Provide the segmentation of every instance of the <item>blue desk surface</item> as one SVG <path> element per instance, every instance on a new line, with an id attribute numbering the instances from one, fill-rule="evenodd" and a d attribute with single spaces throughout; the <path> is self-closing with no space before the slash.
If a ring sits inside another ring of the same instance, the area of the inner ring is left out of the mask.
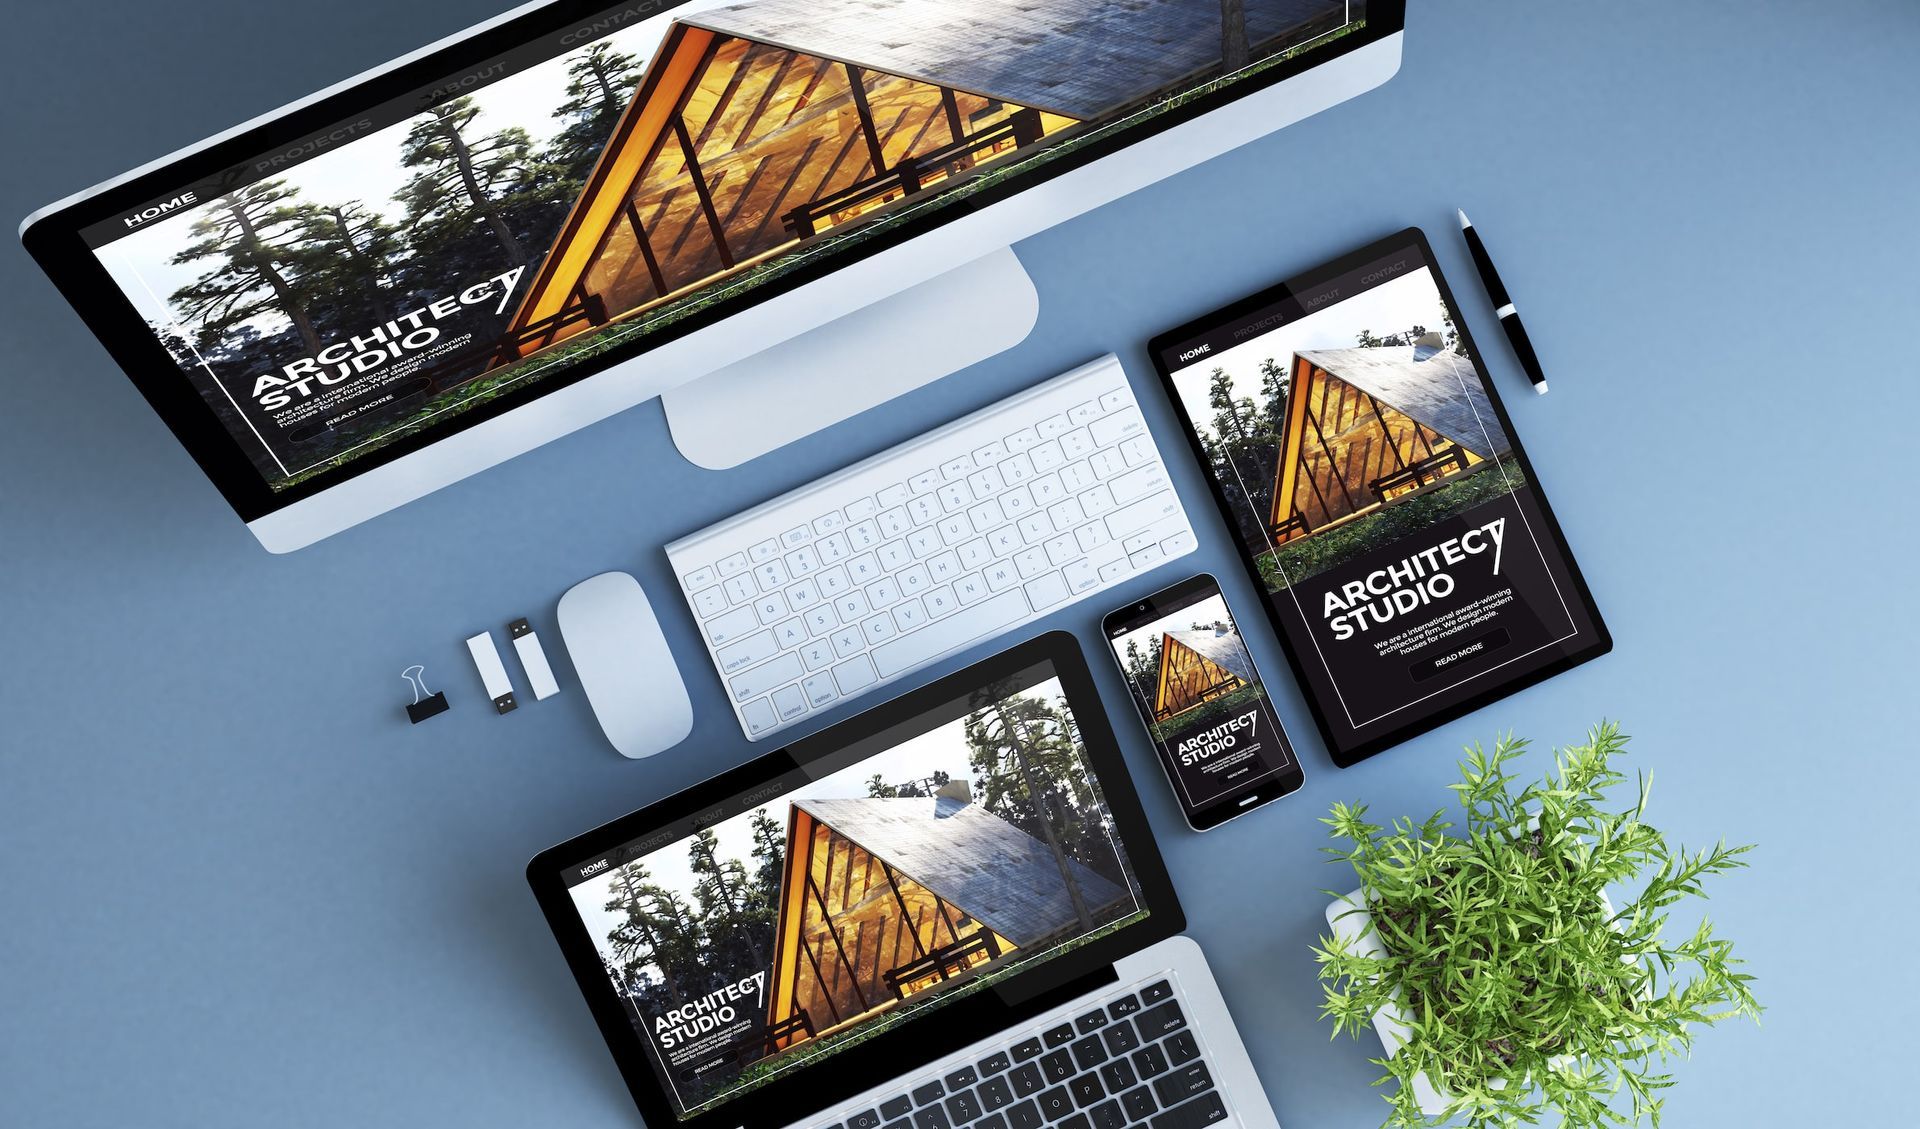
<path id="1" fill-rule="evenodd" d="M 1508 729 L 1556 742 L 1604 716 L 1624 718 L 1656 783 L 1653 815 L 1686 842 L 1758 841 L 1752 870 L 1719 884 L 1712 914 L 1757 972 L 1767 1021 L 1705 1033 L 1668 1106 L 1674 1126 L 1893 1125 L 1907 1113 L 1911 1042 L 1881 1024 L 1920 996 L 1906 949 L 1920 921 L 1910 883 L 1913 731 L 1917 391 L 1920 13 L 1908 0 L 1818 3 L 1556 4 L 1435 0 L 1414 5 L 1405 69 L 1386 87 L 1020 245 L 1043 299 L 1038 330 L 1018 349 L 729 474 L 696 470 L 672 449 L 658 404 L 645 405 L 291 558 L 264 554 L 16 247 L 0 252 L 6 408 L 0 411 L 0 590 L 8 595 L 0 726 L 0 1124 L 11 1126 L 627 1126 L 636 1116 L 520 877 L 532 852 L 750 756 L 700 658 L 685 663 L 700 720 L 686 746 L 647 762 L 622 761 L 600 739 L 578 688 L 500 719 L 487 709 L 459 639 L 525 613 L 553 639 L 555 598 L 601 569 L 632 570 L 656 596 L 673 644 L 697 656 L 690 615 L 672 604 L 662 542 L 1107 350 L 1120 353 L 1163 440 L 1175 435 L 1143 354 L 1149 334 L 1405 224 L 1427 225 L 1483 341 L 1499 341 L 1452 224 L 1456 204 L 1474 213 L 1528 316 L 1556 391 L 1534 398 L 1504 349 L 1489 361 L 1618 642 L 1615 654 L 1346 772 L 1331 766 L 1288 679 L 1275 679 L 1310 775 L 1300 795 L 1204 838 L 1186 831 L 1137 732 L 1126 751 L 1174 877 L 1285 1125 L 1377 1125 L 1368 1043 L 1329 1042 L 1308 950 L 1338 873 L 1317 855 L 1327 805 L 1361 799 L 1381 813 L 1425 813 L 1441 803 L 1459 745 Z M 492 12 L 490 0 L 343 1 L 329 6 L 110 1 L 87 10 L 15 5 L 1 56 L 9 217 Z M 1253 600 L 1191 466 L 1177 480 L 1204 533 L 1202 554 L 1132 586 L 1142 592 L 1195 566 L 1220 571 L 1243 612 Z M 400 668 L 416 661 L 452 696 L 453 712 L 417 729 L 400 719 Z M 1043 623 L 1090 635 L 1102 608 L 1081 605 Z M 1285 663 L 1263 631 L 1253 650 L 1276 675 Z"/>

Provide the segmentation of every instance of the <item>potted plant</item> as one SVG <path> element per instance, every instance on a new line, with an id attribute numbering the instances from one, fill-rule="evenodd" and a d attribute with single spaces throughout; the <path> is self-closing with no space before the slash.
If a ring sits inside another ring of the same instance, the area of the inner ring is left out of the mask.
<path id="1" fill-rule="evenodd" d="M 1623 812 L 1605 808 L 1606 793 L 1628 779 L 1611 765 L 1628 741 L 1615 724 L 1602 724 L 1580 745 L 1559 750 L 1546 779 L 1520 787 L 1507 769 L 1528 747 L 1525 739 L 1502 738 L 1490 755 L 1470 747 L 1454 790 L 1467 819 L 1463 835 L 1439 811 L 1420 824 L 1403 817 L 1386 828 L 1367 822 L 1365 806 L 1337 804 L 1324 822 L 1339 845 L 1327 850 L 1353 867 L 1361 886 L 1328 908 L 1332 931 L 1315 949 L 1334 1033 L 1374 1025 L 1388 1053 L 1376 1061 L 1400 1087 L 1390 1097 L 1389 1127 L 1424 1126 L 1461 1116 L 1472 1125 L 1531 1124 L 1549 1108 L 1571 1129 L 1659 1121 L 1666 1060 L 1689 1049 L 1694 1026 L 1761 1012 L 1728 942 L 1716 937 L 1706 920 L 1681 940 L 1663 936 L 1669 906 L 1703 894 L 1704 880 L 1742 866 L 1747 847 L 1673 848 L 1644 818 L 1650 778 L 1640 777 L 1637 800 Z M 1615 910 L 1606 888 L 1638 884 L 1641 889 Z M 1631 1112 L 1614 1108 L 1623 1089 Z"/>

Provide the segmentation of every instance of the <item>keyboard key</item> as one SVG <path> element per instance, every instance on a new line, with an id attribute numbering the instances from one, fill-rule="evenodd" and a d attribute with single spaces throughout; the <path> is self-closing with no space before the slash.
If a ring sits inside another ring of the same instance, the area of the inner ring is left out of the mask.
<path id="1" fill-rule="evenodd" d="M 1087 423 L 1101 414 L 1101 410 L 1094 401 L 1087 401 L 1072 408 L 1066 413 L 1068 421 L 1071 425 L 1077 427 Z"/>
<path id="2" fill-rule="evenodd" d="M 949 551 L 934 555 L 925 566 L 932 582 L 943 582 L 952 580 L 962 574 L 963 569 L 957 552 Z M 903 575 L 903 588 L 906 581 Z"/>
<path id="3" fill-rule="evenodd" d="M 1101 395 L 1098 402 L 1102 412 L 1108 412 L 1130 402 L 1129 395 L 1125 389 L 1114 389 Z"/>
<path id="4" fill-rule="evenodd" d="M 715 652 L 722 674 L 731 674 L 746 670 L 773 656 L 781 649 L 772 630 L 762 630 L 719 649 Z"/>
<path id="5" fill-rule="evenodd" d="M 1184 1030 L 1165 1040 L 1164 1045 L 1172 1065 L 1178 1066 L 1199 1058 L 1200 1052 L 1192 1030 Z"/>
<path id="6" fill-rule="evenodd" d="M 1071 593 L 1083 593 L 1099 585 L 1100 581 L 1097 571 L 1090 561 L 1078 560 L 1067 566 L 1062 573 Z"/>
<path id="7" fill-rule="evenodd" d="M 1106 1092 L 1096 1074 L 1085 1074 L 1072 1079 L 1067 1085 L 1078 1107 L 1084 1109 L 1106 1098 Z"/>
<path id="8" fill-rule="evenodd" d="M 807 641 L 809 634 L 801 620 L 797 616 L 781 622 L 774 630 L 776 638 L 783 649 L 791 649 L 799 647 Z"/>
<path id="9" fill-rule="evenodd" d="M 881 489 L 877 494 L 878 504 L 882 507 L 890 507 L 899 505 L 907 500 L 911 495 L 909 488 L 903 483 L 897 483 Z"/>
<path id="10" fill-rule="evenodd" d="M 965 482 L 950 482 L 940 488 L 936 493 L 943 509 L 949 513 L 964 508 L 973 501 L 973 494 Z"/>
<path id="11" fill-rule="evenodd" d="M 719 574 L 723 579 L 745 571 L 749 566 L 748 555 L 741 553 L 734 553 L 722 558 L 717 564 Z M 766 541 L 752 549 L 756 560 L 768 559 L 779 552 L 776 542 Z M 762 557 L 763 547 L 767 555 Z"/>
<path id="12" fill-rule="evenodd" d="M 1165 555 L 1157 543 L 1130 555 L 1129 560 L 1134 569 L 1144 569 L 1164 559 Z"/>
<path id="13" fill-rule="evenodd" d="M 1144 422 L 1138 410 L 1130 407 L 1126 410 L 1108 415 L 1092 422 L 1089 427 L 1093 439 L 1100 447 L 1108 447 L 1134 436 L 1141 435 L 1146 431 Z"/>
<path id="14" fill-rule="evenodd" d="M 817 604 L 802 615 L 810 636 L 817 636 L 827 633 L 839 625 L 838 616 L 830 604 Z"/>
<path id="15" fill-rule="evenodd" d="M 1110 1025 L 1102 1034 L 1102 1038 L 1110 1054 L 1118 1056 L 1127 1053 L 1140 1046 L 1140 1040 L 1131 1023 L 1121 1020 Z"/>
<path id="16" fill-rule="evenodd" d="M 1006 519 L 1001 508 L 996 501 L 990 499 L 971 508 L 967 511 L 967 519 L 975 532 L 985 533 L 1004 523 Z"/>
<path id="17" fill-rule="evenodd" d="M 962 455 L 944 462 L 939 468 L 943 477 L 949 480 L 963 477 L 975 468 L 975 462 L 970 456 Z"/>
<path id="18" fill-rule="evenodd" d="M 1032 513 L 1020 520 L 1016 527 L 1025 543 L 1031 545 L 1046 539 L 1055 532 L 1052 523 L 1044 513 Z"/>
<path id="19" fill-rule="evenodd" d="M 1051 567 L 1043 548 L 1036 546 L 1022 550 L 1014 555 L 1011 562 L 1018 572 L 1023 581 L 1047 572 Z"/>
<path id="20" fill-rule="evenodd" d="M 872 646 L 897 636 L 899 631 L 890 614 L 883 612 L 863 620 L 860 625 L 868 644 Z"/>
<path id="21" fill-rule="evenodd" d="M 877 1129 L 880 1124 L 880 1118 L 876 1110 L 867 1110 L 849 1116 L 845 1124 L 845 1129 Z"/>
<path id="22" fill-rule="evenodd" d="M 1074 1113 L 1059 1123 L 1059 1129 L 1092 1129 L 1090 1119 L 1086 1113 Z"/>
<path id="23" fill-rule="evenodd" d="M 1003 443 L 1006 450 L 1014 455 L 1026 450 L 1041 440 L 1034 428 L 1025 428 L 1004 437 Z"/>
<path id="24" fill-rule="evenodd" d="M 1214 1084 L 1205 1062 L 1194 1062 L 1157 1080 L 1153 1084 L 1157 1098 L 1163 1107 L 1175 1106 L 1193 1096 L 1212 1088 Z"/>
<path id="25" fill-rule="evenodd" d="M 755 567 L 754 574 L 759 583 L 762 592 L 770 592 L 785 586 L 790 580 L 784 561 L 772 560 Z"/>
<path id="26" fill-rule="evenodd" d="M 872 608 L 881 609 L 890 606 L 901 598 L 900 586 L 897 580 L 887 575 L 866 588 L 865 593 Z"/>
<path id="27" fill-rule="evenodd" d="M 1103 1084 L 1111 1094 L 1120 1094 L 1135 1085 L 1137 1078 L 1127 1059 L 1119 1058 L 1100 1067 L 1099 1074 Z"/>
<path id="28" fill-rule="evenodd" d="M 1047 555 L 1048 562 L 1057 567 L 1077 558 L 1082 555 L 1074 537 L 1069 534 L 1061 534 L 1043 541 L 1041 547 Z"/>
<path id="29" fill-rule="evenodd" d="M 707 621 L 705 627 L 710 641 L 716 646 L 732 642 L 762 627 L 752 607 L 741 607 Z"/>
<path id="30" fill-rule="evenodd" d="M 913 1103 L 908 1095 L 900 1095 L 883 1102 L 879 1105 L 880 1114 L 884 1120 L 889 1121 L 905 1116 L 911 1112 Z"/>
<path id="31" fill-rule="evenodd" d="M 1048 1048 L 1066 1046 L 1076 1037 L 1071 1024 L 1064 1023 L 1046 1030 L 1042 1035 Z"/>
<path id="32" fill-rule="evenodd" d="M 1098 479 L 1104 480 L 1124 472 L 1127 466 L 1124 457 L 1116 450 L 1104 450 L 1095 453 L 1089 460 L 1089 465 Z"/>
<path id="33" fill-rule="evenodd" d="M 843 623 L 854 623 L 872 611 L 864 590 L 856 589 L 837 598 L 833 607 Z"/>
<path id="34" fill-rule="evenodd" d="M 874 498 L 866 497 L 855 501 L 845 506 L 843 512 L 847 522 L 857 522 L 873 516 L 877 512 L 878 506 Z"/>
<path id="35" fill-rule="evenodd" d="M 971 453 L 976 465 L 986 465 L 995 463 L 1007 457 L 1008 452 L 1004 442 L 994 441 L 976 449 Z"/>
<path id="36" fill-rule="evenodd" d="M 1015 1045 L 1012 1050 L 1014 1062 L 1025 1062 L 1041 1054 L 1045 1047 L 1039 1038 L 1029 1038 Z"/>
<path id="37" fill-rule="evenodd" d="M 1076 498 L 1068 498 L 1049 507 L 1046 514 L 1056 530 L 1073 530 L 1087 522 L 1087 518 L 1083 509 Z"/>
<path id="38" fill-rule="evenodd" d="M 1144 1040 L 1156 1040 L 1187 1025 L 1187 1021 L 1177 1001 L 1169 1000 L 1143 1011 L 1134 1021 Z"/>
<path id="39" fill-rule="evenodd" d="M 883 523 L 873 520 L 867 520 L 851 526 L 845 531 L 849 546 L 856 552 L 873 548 L 888 537 L 895 536 L 891 533 L 883 533 Z"/>
<path id="40" fill-rule="evenodd" d="M 945 546 L 953 546 L 971 537 L 975 531 L 972 524 L 966 515 L 956 515 L 939 521 L 936 527 Z"/>
<path id="41" fill-rule="evenodd" d="M 1094 1035 L 1089 1035 L 1074 1042 L 1070 1048 L 1078 1068 L 1083 1071 L 1090 1070 L 1108 1059 L 1107 1053 L 1100 1039 Z"/>
<path id="42" fill-rule="evenodd" d="M 1007 487 L 1014 487 L 1031 479 L 1037 473 L 1030 458 L 1024 454 L 1016 454 L 997 465 L 996 469 Z"/>
<path id="43" fill-rule="evenodd" d="M 1122 1095 L 1120 1100 L 1123 1109 L 1131 1121 L 1141 1121 L 1152 1115 L 1158 1108 L 1149 1088 L 1145 1086 L 1139 1086 Z"/>
<path id="44" fill-rule="evenodd" d="M 901 633 L 912 631 L 928 621 L 928 617 L 919 599 L 910 598 L 893 607 L 891 612 L 895 625 Z"/>
<path id="45" fill-rule="evenodd" d="M 1059 441 L 1062 450 L 1069 460 L 1077 460 L 1088 456 L 1096 449 L 1096 445 L 1092 439 L 1088 427 L 1078 427 L 1060 436 Z"/>
<path id="46" fill-rule="evenodd" d="M 1082 508 L 1086 517 L 1090 519 L 1099 517 L 1113 510 L 1115 506 L 1110 489 L 1106 485 L 1102 484 L 1080 494 L 1075 498 Z"/>
<path id="47" fill-rule="evenodd" d="M 763 625 L 770 625 L 790 614 L 790 610 L 782 593 L 776 591 L 758 600 L 754 605 L 756 614 Z"/>
<path id="48" fill-rule="evenodd" d="M 979 1102 L 973 1091 L 969 1089 L 953 1094 L 947 1098 L 944 1104 L 950 1120 L 956 1124 L 965 1125 L 979 1118 L 983 1111 Z M 970 1077 L 972 1068 L 966 1069 Z"/>
<path id="49" fill-rule="evenodd" d="M 812 528 L 816 536 L 825 536 L 843 527 L 846 523 L 846 519 L 841 512 L 836 510 L 823 515 L 815 519 L 812 523 Z"/>
<path id="50" fill-rule="evenodd" d="M 786 652 L 765 663 L 731 679 L 729 683 L 737 701 L 742 702 L 758 697 L 781 685 L 797 680 L 803 672 L 803 664 L 797 655 Z"/>
<path id="51" fill-rule="evenodd" d="M 1089 1112 L 1093 1129 L 1123 1129 L 1127 1120 L 1117 1100 L 1109 1099 L 1093 1107 Z"/>
<path id="52" fill-rule="evenodd" d="M 877 531 L 886 538 L 892 538 L 902 536 L 912 529 L 912 522 L 905 508 L 895 507 L 881 512 L 875 520 Z"/>
<path id="53" fill-rule="evenodd" d="M 934 584 L 927 566 L 917 565 L 899 571 L 895 577 L 902 597 L 919 596 Z"/>
<path id="54" fill-rule="evenodd" d="M 1056 1086 L 1039 1094 L 1037 1101 L 1038 1106 L 1043 1116 L 1050 1121 L 1057 1121 L 1072 1111 L 1072 1099 L 1064 1086 Z"/>
<path id="55" fill-rule="evenodd" d="M 1212 1091 L 1178 1108 L 1168 1110 L 1153 1118 L 1149 1124 L 1151 1129 L 1200 1129 L 1226 1119 L 1227 1113 L 1222 1098 L 1218 1091 Z"/>
<path id="56" fill-rule="evenodd" d="M 1156 493 L 1172 486 L 1163 467 L 1156 463 L 1129 472 L 1112 480 L 1108 485 L 1116 501 L 1123 505 Z"/>
<path id="57" fill-rule="evenodd" d="M 729 602 L 718 585 L 714 585 L 695 593 L 692 598 L 693 607 L 697 615 L 702 618 L 708 618 L 716 615 L 728 608 Z"/>
<path id="58" fill-rule="evenodd" d="M 1141 435 L 1128 440 L 1120 445 L 1118 449 L 1126 465 L 1130 467 L 1144 464 L 1158 458 L 1147 436 Z"/>
<path id="59" fill-rule="evenodd" d="M 820 597 L 817 585 L 810 579 L 785 589 L 785 595 L 791 609 L 797 613 L 818 603 Z"/>
<path id="60" fill-rule="evenodd" d="M 1023 593 L 1008 591 L 961 609 L 916 631 L 875 647 L 871 653 L 872 664 L 882 678 L 891 678 L 964 644 L 1011 625 L 1028 615 L 1029 609 Z M 843 693 L 851 692 L 842 684 Z"/>
<path id="61" fill-rule="evenodd" d="M 743 573 L 726 579 L 721 588 L 731 604 L 744 603 L 758 593 L 750 574 Z"/>
<path id="62" fill-rule="evenodd" d="M 1084 460 L 1072 463 L 1065 467 L 1060 472 L 1062 483 L 1070 493 L 1078 493 L 1095 485 L 1099 480 L 1093 469 L 1090 461 Z"/>
<path id="63" fill-rule="evenodd" d="M 942 585 L 929 590 L 922 601 L 928 618 L 933 619 L 941 617 L 956 609 L 959 605 L 951 586 Z"/>
<path id="64" fill-rule="evenodd" d="M 918 494 L 933 490 L 939 485 L 942 479 L 937 469 L 928 469 L 909 476 L 907 483 L 909 489 Z"/>
<path id="65" fill-rule="evenodd" d="M 1138 1075 L 1142 1080 L 1151 1079 L 1167 1072 L 1170 1066 L 1161 1047 L 1155 1043 L 1134 1053 L 1131 1059 Z"/>
<path id="66" fill-rule="evenodd" d="M 818 570 L 821 566 L 821 559 L 813 546 L 803 546 L 789 554 L 784 559 L 789 574 L 794 577 L 804 577 Z"/>
<path id="67" fill-rule="evenodd" d="M 823 598 L 830 599 L 847 591 L 852 585 L 848 572 L 844 567 L 835 567 L 818 574 L 814 579 Z"/>
<path id="68" fill-rule="evenodd" d="M 764 732 L 775 726 L 777 719 L 771 702 L 763 698 L 743 704 L 741 712 L 750 735 Z"/>
<path id="69" fill-rule="evenodd" d="M 936 499 L 928 495 L 921 495 L 911 499 L 906 508 L 913 525 L 924 525 L 937 519 L 943 513 Z"/>
<path id="70" fill-rule="evenodd" d="M 1035 446 L 1026 455 L 1035 471 L 1042 474 L 1059 468 L 1069 461 L 1059 442 L 1050 439 Z"/>
<path id="71" fill-rule="evenodd" d="M 1007 1129 L 1007 1123 L 1005 1118 L 1002 1114 L 995 1112 L 987 1115 L 974 1123 L 973 1129 Z"/>
<path id="72" fill-rule="evenodd" d="M 987 499 L 1001 491 L 1006 486 L 996 466 L 988 466 L 968 476 L 967 482 L 974 499 Z"/>
<path id="73" fill-rule="evenodd" d="M 834 633 L 829 637 L 837 655 L 843 658 L 857 654 L 866 648 L 864 634 L 856 623 Z"/>
<path id="74" fill-rule="evenodd" d="M 1001 1109 L 1014 1102 L 1015 1096 L 1007 1079 L 1003 1077 L 991 1077 L 980 1084 L 975 1091 L 979 1098 L 983 1108 L 989 1112 Z"/>
<path id="75" fill-rule="evenodd" d="M 1119 1019 L 1137 1013 L 1142 1006 L 1137 996 L 1130 995 L 1120 999 L 1111 1001 L 1108 1006 L 1109 1016 L 1114 1019 Z"/>
<path id="76" fill-rule="evenodd" d="M 1035 429 L 1040 438 L 1044 440 L 1056 437 L 1070 428 L 1067 418 L 1064 414 L 1056 414 L 1041 421 L 1035 425 Z"/>
<path id="77" fill-rule="evenodd" d="M 868 656 L 861 655 L 833 667 L 833 674 L 843 696 L 850 696 L 878 681 L 874 671 L 874 664 Z"/>
<path id="78" fill-rule="evenodd" d="M 1005 492 L 998 499 L 1002 512 L 1007 518 L 1015 520 L 1033 511 L 1036 507 L 1031 491 L 1024 487 L 1016 487 Z"/>
<path id="79" fill-rule="evenodd" d="M 917 1129 L 951 1129 L 951 1124 L 942 1106 L 935 1104 L 931 1104 L 916 1110 L 913 1116 L 913 1123 Z"/>
<path id="80" fill-rule="evenodd" d="M 716 571 L 713 567 L 707 566 L 695 570 L 686 574 L 683 579 L 683 583 L 687 591 L 692 592 L 710 587 L 716 584 L 718 579 Z"/>
<path id="81" fill-rule="evenodd" d="M 838 691 L 830 675 L 823 673 L 805 679 L 802 685 L 810 707 L 816 709 L 820 708 L 838 697 Z"/>
<path id="82" fill-rule="evenodd" d="M 830 641 L 817 639 L 809 642 L 799 650 L 805 664 L 810 671 L 819 671 L 830 665 L 836 656 Z"/>
<path id="83" fill-rule="evenodd" d="M 1039 1064 L 1044 1078 L 1051 1083 L 1063 1082 L 1072 1077 L 1076 1071 L 1069 1051 L 1062 1049 L 1051 1052 L 1040 1059 Z"/>
<path id="84" fill-rule="evenodd" d="M 977 1069 L 983 1077 L 1001 1073 L 1007 1070 L 1011 1063 L 1010 1055 L 1005 1050 L 989 1056 L 977 1063 Z"/>
<path id="85" fill-rule="evenodd" d="M 1031 1062 L 1025 1062 L 1013 1068 L 1007 1076 L 1017 1097 L 1029 1097 L 1044 1088 L 1045 1082 L 1038 1067 Z M 1035 1054 L 1040 1053 L 1041 1049 L 1037 1040 L 1029 1040 L 1015 1049 L 1017 1054 L 1024 1048 Z"/>
<path id="86" fill-rule="evenodd" d="M 990 591 L 1001 592 L 1013 586 L 1019 579 L 1018 570 L 1012 562 L 996 562 L 985 569 L 982 574 Z"/>
<path id="87" fill-rule="evenodd" d="M 1069 585 L 1061 572 L 1050 571 L 1023 586 L 1031 607 L 1035 611 L 1043 610 L 1066 599 L 1069 594 Z"/>
<path id="88" fill-rule="evenodd" d="M 913 1090 L 911 1096 L 916 1105 L 927 1105 L 944 1096 L 946 1090 L 938 1080 L 933 1080 Z"/>
<path id="89" fill-rule="evenodd" d="M 1044 1119 L 1036 1103 L 1031 1100 L 1022 1100 L 1007 1108 L 1005 1115 L 1010 1129 L 1036 1129 L 1044 1123 Z"/>
<path id="90" fill-rule="evenodd" d="M 1175 557 L 1194 550 L 1197 546 L 1197 542 L 1192 532 L 1183 530 L 1161 542 L 1160 547 L 1167 557 Z"/>

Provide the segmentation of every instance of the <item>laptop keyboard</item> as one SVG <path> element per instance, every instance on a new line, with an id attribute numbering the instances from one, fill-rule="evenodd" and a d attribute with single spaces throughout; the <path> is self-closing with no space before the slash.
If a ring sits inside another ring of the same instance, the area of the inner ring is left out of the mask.
<path id="1" fill-rule="evenodd" d="M 821 1123 L 820 1129 L 1119 1129 L 1137 1125 L 1152 1129 L 1201 1129 L 1226 1120 L 1230 1114 L 1172 979 L 1167 977 L 1087 1007 L 1075 1016 L 968 1063 L 946 1063 L 938 1072 L 875 1104 L 837 1112 L 844 1120 Z"/>

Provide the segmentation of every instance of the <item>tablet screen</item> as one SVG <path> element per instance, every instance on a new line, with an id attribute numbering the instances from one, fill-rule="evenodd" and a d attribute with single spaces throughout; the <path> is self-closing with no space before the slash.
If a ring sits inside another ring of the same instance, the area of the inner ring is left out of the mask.
<path id="1" fill-rule="evenodd" d="M 567 868 L 562 881 L 653 1069 L 680 1118 L 711 1112 L 895 1028 L 936 1023 L 942 1005 L 1021 974 L 1146 918 L 1147 902 L 1083 745 L 1080 722 L 1052 665 L 1044 663 L 924 709 L 898 725 L 741 792 L 701 812 Z"/>
<path id="2" fill-rule="evenodd" d="M 1154 340 L 1154 356 L 1337 762 L 1348 763 L 1608 648 L 1611 642 L 1420 233 L 1413 230 Z"/>

